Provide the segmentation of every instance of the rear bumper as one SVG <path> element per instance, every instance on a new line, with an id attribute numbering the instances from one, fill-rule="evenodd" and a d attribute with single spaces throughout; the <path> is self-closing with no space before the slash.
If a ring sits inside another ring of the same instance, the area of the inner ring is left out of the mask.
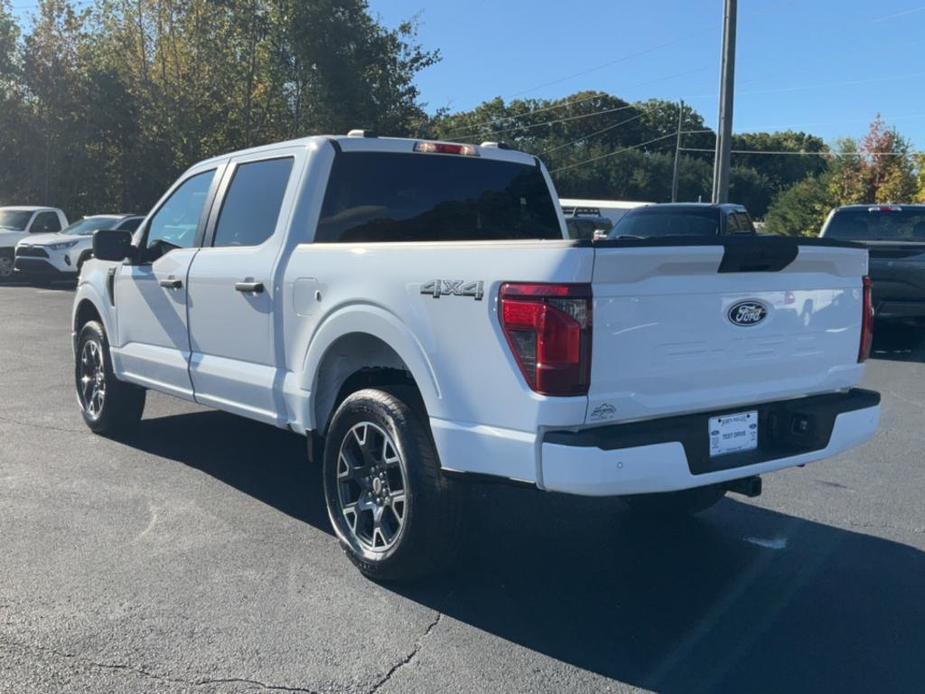
<path id="1" fill-rule="evenodd" d="M 549 431 L 544 435 L 541 448 L 542 487 L 548 490 L 582 495 L 605 496 L 676 491 L 770 472 L 827 458 L 859 445 L 873 437 L 879 425 L 880 395 L 871 391 L 854 389 L 846 392 L 736 408 L 713 412 L 574 431 Z M 709 457 L 708 417 L 749 410 L 759 411 L 759 446 L 757 450 L 714 458 Z M 802 420 L 809 422 L 806 432 L 794 433 L 794 423 Z"/>

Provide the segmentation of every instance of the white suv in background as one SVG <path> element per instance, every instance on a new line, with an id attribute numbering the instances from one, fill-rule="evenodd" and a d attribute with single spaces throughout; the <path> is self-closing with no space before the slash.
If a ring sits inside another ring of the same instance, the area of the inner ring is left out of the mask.
<path id="1" fill-rule="evenodd" d="M 134 231 L 143 220 L 143 216 L 120 214 L 86 216 L 59 232 L 28 237 L 18 243 L 15 250 L 15 270 L 23 274 L 48 277 L 53 276 L 77 276 L 84 261 L 92 255 L 92 238 L 94 233 L 101 229 L 113 229 L 123 231 Z"/>
<path id="2" fill-rule="evenodd" d="M 57 232 L 68 225 L 68 220 L 62 210 L 55 208 L 31 206 L 8 206 L 0 208 L 0 281 L 7 279 L 12 276 L 14 268 L 14 248 L 17 243 L 31 234 L 43 234 Z"/>

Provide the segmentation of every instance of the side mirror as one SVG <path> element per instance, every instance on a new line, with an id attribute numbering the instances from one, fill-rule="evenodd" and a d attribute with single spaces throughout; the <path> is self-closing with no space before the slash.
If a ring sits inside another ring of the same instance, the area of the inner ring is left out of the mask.
<path id="1" fill-rule="evenodd" d="M 126 259 L 135 258 L 135 249 L 132 244 L 132 234 L 126 231 L 112 230 L 98 230 L 93 235 L 92 244 L 94 257 L 99 260 L 120 262 Z"/>

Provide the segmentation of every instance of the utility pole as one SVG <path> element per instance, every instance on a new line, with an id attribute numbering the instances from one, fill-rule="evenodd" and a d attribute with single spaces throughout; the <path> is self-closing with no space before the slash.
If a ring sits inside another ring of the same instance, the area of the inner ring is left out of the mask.
<path id="1" fill-rule="evenodd" d="M 683 99 L 679 103 L 679 112 L 674 162 L 671 191 L 671 202 L 677 202 L 679 183 L 679 165 L 681 145 L 681 136 L 683 124 L 684 106 Z"/>
<path id="2" fill-rule="evenodd" d="M 728 201 L 731 159 L 731 148 L 734 95 L 737 0 L 725 0 L 725 8 L 721 87 L 719 111 L 719 119 L 714 166 L 713 191 L 713 203 L 723 203 Z"/>

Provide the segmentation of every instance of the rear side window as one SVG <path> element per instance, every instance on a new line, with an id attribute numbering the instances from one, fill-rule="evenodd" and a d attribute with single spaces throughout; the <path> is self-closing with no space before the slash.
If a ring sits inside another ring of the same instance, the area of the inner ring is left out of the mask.
<path id="1" fill-rule="evenodd" d="M 338 154 L 334 162 L 315 238 L 317 242 L 456 241 L 473 240 L 562 239 L 557 208 L 539 166 L 452 155 L 354 152 Z"/>
<path id="2" fill-rule="evenodd" d="M 60 231 L 62 228 L 57 214 L 53 212 L 42 212 L 36 216 L 31 228 L 32 233 L 51 233 Z"/>
<path id="3" fill-rule="evenodd" d="M 596 232 L 606 234 L 613 228 L 613 224 L 609 219 L 601 217 L 594 218 L 568 217 L 566 222 L 569 238 L 579 240 L 590 240 L 594 238 Z"/>
<path id="4" fill-rule="evenodd" d="M 273 233 L 276 227 L 285 193 L 293 166 L 293 159 L 289 157 L 248 163 L 238 165 L 224 200 L 215 231 L 214 246 L 257 246 L 266 241 Z"/>
<path id="5" fill-rule="evenodd" d="M 744 212 L 740 212 L 735 214 L 738 220 L 738 233 L 755 233 L 754 225 L 749 215 Z"/>
<path id="6" fill-rule="evenodd" d="M 726 229 L 727 233 L 736 233 L 741 231 L 738 214 L 734 213 L 727 213 L 726 216 Z"/>

